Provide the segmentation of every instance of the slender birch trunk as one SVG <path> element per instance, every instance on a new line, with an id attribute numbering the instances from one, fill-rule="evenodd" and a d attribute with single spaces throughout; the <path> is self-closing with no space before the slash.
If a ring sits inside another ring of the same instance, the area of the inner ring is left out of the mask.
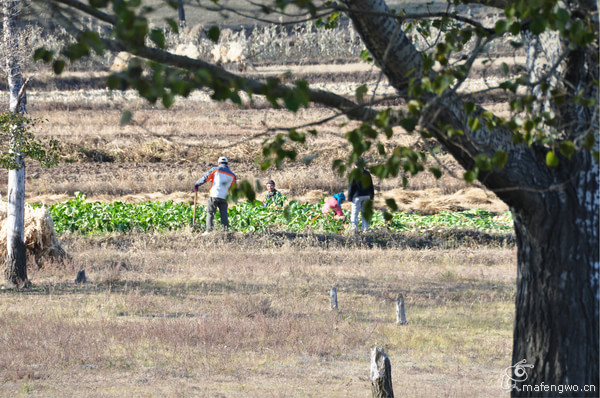
<path id="1" fill-rule="evenodd" d="M 6 225 L 7 229 L 7 252 L 5 278 L 7 287 L 26 287 L 29 283 L 27 276 L 26 261 L 26 248 L 24 240 L 24 209 L 25 187 L 25 165 L 24 158 L 20 150 L 19 130 L 23 128 L 22 126 L 14 126 L 14 131 L 10 144 L 17 168 L 9 170 L 8 183 L 8 201 Z M 8 84 L 10 95 L 10 113 L 25 113 L 25 97 L 22 91 L 23 83 L 19 61 L 17 56 L 19 45 L 17 31 L 17 18 L 19 10 L 20 0 L 3 0 L 2 5 L 4 30 L 3 40 L 7 50 L 6 65 Z"/>

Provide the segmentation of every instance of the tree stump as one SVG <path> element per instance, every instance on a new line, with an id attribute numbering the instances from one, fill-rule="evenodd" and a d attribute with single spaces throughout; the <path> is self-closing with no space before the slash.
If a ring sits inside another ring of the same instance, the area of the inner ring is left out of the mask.
<path id="1" fill-rule="evenodd" d="M 338 310 L 337 293 L 337 289 L 335 286 L 331 288 L 330 293 L 330 311 L 337 310 Z"/>
<path id="2" fill-rule="evenodd" d="M 370 372 L 372 396 L 374 398 L 393 398 L 394 396 L 392 384 L 391 365 L 389 358 L 381 347 L 373 347 L 371 354 Z"/>
<path id="3" fill-rule="evenodd" d="M 405 311 L 403 295 L 402 294 L 398 294 L 396 301 L 396 322 L 403 325 L 406 325 L 407 323 Z"/>
<path id="4" fill-rule="evenodd" d="M 80 283 L 87 283 L 87 279 L 86 277 L 85 270 L 81 269 L 83 270 L 78 271 L 75 281 L 75 283 L 79 284 Z"/>

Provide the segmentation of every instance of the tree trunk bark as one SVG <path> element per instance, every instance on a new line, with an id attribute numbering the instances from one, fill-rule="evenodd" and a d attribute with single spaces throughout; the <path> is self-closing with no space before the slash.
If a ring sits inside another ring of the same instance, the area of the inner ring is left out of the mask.
<path id="1" fill-rule="evenodd" d="M 178 12 L 179 22 L 179 26 L 181 29 L 185 29 L 186 25 L 186 20 L 184 6 L 184 1 L 182 0 L 178 0 Z"/>
<path id="2" fill-rule="evenodd" d="M 383 348 L 379 347 L 373 347 L 371 353 L 370 372 L 372 395 L 373 398 L 393 398 L 394 396 L 393 388 L 392 384 L 391 363 Z"/>
<path id="3" fill-rule="evenodd" d="M 26 266 L 26 249 L 24 235 L 24 217 L 25 179 L 25 163 L 19 147 L 20 143 L 16 133 L 23 126 L 12 126 L 15 133 L 11 142 L 11 150 L 14 155 L 17 168 L 9 170 L 8 183 L 8 200 L 6 225 L 7 229 L 7 251 L 5 277 L 7 287 L 26 287 L 29 283 Z M 19 44 L 18 39 L 16 22 L 19 9 L 19 0 L 5 0 L 3 4 L 4 40 L 7 51 L 6 63 L 8 74 L 8 83 L 10 94 L 10 113 L 25 113 L 25 96 L 21 92 L 23 84 L 19 62 L 17 57 Z"/>
<path id="4" fill-rule="evenodd" d="M 563 170 L 563 174 L 574 179 L 572 184 L 559 191 L 552 191 L 538 195 L 542 200 L 536 204 L 541 211 L 533 212 L 512 207 L 518 247 L 518 257 L 516 311 L 513 352 L 513 365 L 524 359 L 534 367 L 527 370 L 527 379 L 515 384 L 512 395 L 516 397 L 529 396 L 556 396 L 559 388 L 570 389 L 566 396 L 596 396 L 600 393 L 598 368 L 599 358 L 599 279 L 599 214 L 598 167 L 590 154 L 580 154 L 577 159 L 571 159 Z"/>
<path id="5" fill-rule="evenodd" d="M 24 198 L 25 170 L 22 155 L 16 160 L 22 165 L 20 169 L 9 170 L 8 193 L 8 201 L 6 225 L 7 229 L 7 252 L 5 278 L 7 287 L 26 287 L 29 283 L 27 275 L 26 262 L 26 249 L 24 235 Z"/>

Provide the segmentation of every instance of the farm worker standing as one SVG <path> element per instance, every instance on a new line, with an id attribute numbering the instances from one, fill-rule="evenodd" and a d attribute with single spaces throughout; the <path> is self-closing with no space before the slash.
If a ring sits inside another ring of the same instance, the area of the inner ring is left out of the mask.
<path id="1" fill-rule="evenodd" d="M 369 223 L 364 216 L 364 207 L 367 200 L 374 200 L 374 188 L 371 175 L 362 165 L 364 163 L 359 159 L 354 163 L 354 168 L 359 174 L 359 176 L 355 176 L 351 179 L 348 190 L 348 200 L 352 202 L 351 213 L 351 223 L 353 231 L 358 231 L 358 214 L 360 211 L 362 222 L 362 231 L 367 231 L 369 227 Z"/>
<path id="2" fill-rule="evenodd" d="M 271 205 L 279 206 L 283 206 L 283 197 L 281 193 L 275 188 L 275 184 L 274 180 L 270 179 L 266 183 L 267 192 L 265 196 L 264 203 L 264 207 Z"/>
<path id="3" fill-rule="evenodd" d="M 328 214 L 332 209 L 335 214 L 335 218 L 342 219 L 344 216 L 341 205 L 346 198 L 344 193 L 342 192 L 336 194 L 325 202 L 321 212 L 325 215 Z"/>
<path id="4" fill-rule="evenodd" d="M 206 230 L 204 234 L 210 233 L 213 229 L 214 216 L 218 207 L 220 212 L 221 222 L 225 229 L 229 228 L 228 216 L 228 207 L 226 199 L 229 190 L 236 181 L 236 175 L 228 168 L 228 159 L 223 156 L 218 159 L 218 166 L 212 168 L 201 177 L 194 185 L 194 191 L 198 191 L 199 186 L 203 185 L 207 180 L 212 182 L 209 192 L 209 196 L 207 208 L 206 225 Z"/>

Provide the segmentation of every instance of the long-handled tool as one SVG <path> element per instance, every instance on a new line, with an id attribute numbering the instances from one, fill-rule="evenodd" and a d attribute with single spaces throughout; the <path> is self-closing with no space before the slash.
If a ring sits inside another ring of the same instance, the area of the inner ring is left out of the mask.
<path id="1" fill-rule="evenodd" d="M 192 228 L 195 224 L 196 212 L 196 208 L 198 193 L 197 189 L 195 192 L 194 202 L 193 213 Z"/>

